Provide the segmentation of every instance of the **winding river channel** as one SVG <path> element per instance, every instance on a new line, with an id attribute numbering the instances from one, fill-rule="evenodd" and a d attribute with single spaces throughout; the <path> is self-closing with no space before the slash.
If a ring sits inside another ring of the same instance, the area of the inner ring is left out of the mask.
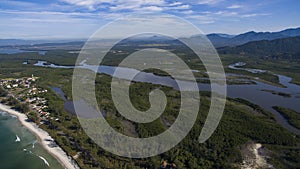
<path id="1" fill-rule="evenodd" d="M 233 98 L 241 98 L 249 101 L 260 106 L 274 114 L 277 122 L 279 124 L 290 131 L 300 136 L 300 130 L 290 125 L 285 118 L 284 118 L 276 111 L 271 107 L 276 106 L 280 106 L 292 109 L 300 113 L 300 86 L 290 83 L 292 79 L 289 77 L 281 75 L 278 75 L 280 84 L 284 85 L 285 88 L 275 86 L 265 83 L 258 81 L 253 80 L 256 84 L 231 85 L 227 85 L 227 96 Z M 141 72 L 132 80 L 138 82 L 143 82 L 162 85 L 172 87 L 178 89 L 176 81 L 170 77 L 164 76 L 158 76 L 151 73 Z M 113 76 L 115 71 L 117 67 L 111 66 L 102 66 L 88 65 L 84 63 L 76 67 L 80 68 L 87 69 L 97 72 Z M 245 64 L 240 62 L 235 64 L 229 65 L 229 68 L 236 69 L 240 71 L 248 71 L 252 73 L 262 73 L 267 70 L 252 69 L 244 68 Z M 116 78 L 120 78 L 130 80 L 130 75 L 138 70 L 122 67 L 124 68 L 119 68 L 123 73 Z M 51 64 L 46 64 L 47 62 L 43 61 L 39 61 L 34 66 L 38 66 L 54 68 L 75 68 L 75 66 L 62 66 Z M 210 91 L 210 84 L 200 83 L 198 85 L 200 91 Z M 289 95 L 291 97 L 286 97 L 272 93 L 273 92 L 266 92 L 266 90 L 284 93 Z M 190 81 L 184 81 L 187 91 L 189 88 Z M 71 104 L 67 100 L 66 104 Z M 55 88 L 57 93 L 57 91 L 62 92 Z"/>

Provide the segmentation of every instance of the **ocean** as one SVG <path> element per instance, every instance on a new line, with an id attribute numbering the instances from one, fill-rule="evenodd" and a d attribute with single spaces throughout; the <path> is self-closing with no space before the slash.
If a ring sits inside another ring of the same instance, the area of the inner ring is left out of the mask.
<path id="1" fill-rule="evenodd" d="M 43 148 L 38 142 L 35 136 L 27 129 L 23 126 L 21 124 L 16 117 L 9 114 L 0 110 L 0 169 L 63 169 L 60 163 L 45 150 Z"/>

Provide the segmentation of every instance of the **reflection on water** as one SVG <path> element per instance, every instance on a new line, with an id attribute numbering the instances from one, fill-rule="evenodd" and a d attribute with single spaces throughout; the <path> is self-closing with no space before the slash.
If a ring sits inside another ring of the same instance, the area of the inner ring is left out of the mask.
<path id="1" fill-rule="evenodd" d="M 247 71 L 251 73 L 264 73 L 268 71 L 265 70 L 257 69 L 243 68 L 241 67 L 246 65 L 246 63 L 242 62 L 237 62 L 239 63 L 235 63 L 228 66 L 228 68 L 238 70 L 243 70 Z"/>
<path id="2" fill-rule="evenodd" d="M 56 93 L 65 101 L 67 101 L 67 98 L 65 97 L 65 93 L 63 92 L 61 88 L 55 87 L 51 87 L 52 90 Z"/>

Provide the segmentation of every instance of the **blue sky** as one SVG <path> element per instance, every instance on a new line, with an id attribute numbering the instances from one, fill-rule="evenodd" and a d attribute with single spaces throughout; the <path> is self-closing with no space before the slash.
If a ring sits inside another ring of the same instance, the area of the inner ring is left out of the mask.
<path id="1" fill-rule="evenodd" d="M 189 21 L 195 25 L 206 34 L 211 33 L 220 33 L 237 34 L 249 31 L 276 31 L 293 27 L 300 27 L 300 0 L 184 0 L 180 1 L 168 0 L 29 0 L 25 1 L 17 0 L 1 0 L 0 5 L 0 23 L 1 29 L 0 34 L 0 38 L 45 39 L 74 39 L 87 38 L 102 26 L 118 18 L 134 12 L 162 12 L 178 16 Z"/>

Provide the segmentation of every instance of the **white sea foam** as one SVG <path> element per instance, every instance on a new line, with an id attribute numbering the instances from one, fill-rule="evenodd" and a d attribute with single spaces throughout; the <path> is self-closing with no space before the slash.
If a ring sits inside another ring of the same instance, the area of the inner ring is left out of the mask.
<path id="1" fill-rule="evenodd" d="M 7 116 L 8 113 L 6 112 L 0 111 L 0 115 L 3 116 Z"/>
<path id="2" fill-rule="evenodd" d="M 2 111 L 0 111 L 0 116 L 11 116 L 9 117 L 17 118 L 17 116 L 9 114 L 9 113 Z"/>
<path id="3" fill-rule="evenodd" d="M 42 156 L 38 156 L 39 158 L 43 160 L 46 165 L 49 166 L 49 164 L 47 160 L 43 157 Z"/>
<path id="4" fill-rule="evenodd" d="M 15 118 L 16 118 L 18 117 L 14 115 L 10 115 L 10 117 Z"/>
<path id="5" fill-rule="evenodd" d="M 17 136 L 19 135 L 16 135 L 16 139 L 15 142 L 20 142 L 22 140 Z"/>
<path id="6" fill-rule="evenodd" d="M 32 148 L 35 148 L 35 143 L 36 145 L 37 141 L 36 139 L 32 144 Z"/>

